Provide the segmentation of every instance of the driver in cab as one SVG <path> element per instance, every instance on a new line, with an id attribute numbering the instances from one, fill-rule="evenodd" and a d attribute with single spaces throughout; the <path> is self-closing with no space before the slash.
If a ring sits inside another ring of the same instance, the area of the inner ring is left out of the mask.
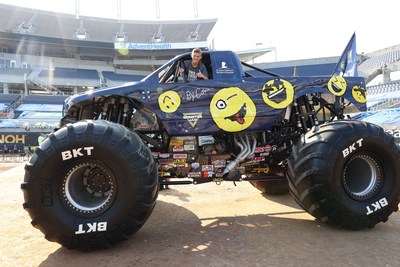
<path id="1" fill-rule="evenodd" d="M 202 57 L 202 53 L 201 49 L 197 48 L 196 48 L 192 50 L 191 56 L 192 60 L 187 60 L 183 62 L 182 67 L 180 67 L 179 71 L 181 76 L 183 76 L 184 74 L 185 81 L 189 82 L 192 81 L 200 79 L 207 80 L 208 80 L 208 74 L 207 70 L 205 66 L 201 61 Z"/>

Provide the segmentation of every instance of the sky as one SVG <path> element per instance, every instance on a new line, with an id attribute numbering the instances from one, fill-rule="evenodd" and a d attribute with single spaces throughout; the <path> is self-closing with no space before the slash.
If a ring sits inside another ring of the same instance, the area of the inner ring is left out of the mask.
<path id="1" fill-rule="evenodd" d="M 239 1 L 223 0 L 120 0 L 121 7 L 120 18 L 124 20 L 191 20 L 196 18 L 201 19 L 218 19 L 209 39 L 214 39 L 215 49 L 239 51 L 260 48 L 274 47 L 275 51 L 264 57 L 262 61 L 281 61 L 336 56 L 340 56 L 353 33 L 356 32 L 357 46 L 357 54 L 367 53 L 400 44 L 398 0 L 363 1 L 341 0 L 330 1 L 316 0 L 243 0 Z M 76 8 L 76 0 L 0 0 L 1 3 L 64 13 L 75 14 Z M 92 16 L 119 19 L 117 4 L 118 0 L 80 0 L 79 14 L 83 16 Z M 156 12 L 156 1 L 159 1 L 159 13 Z"/>

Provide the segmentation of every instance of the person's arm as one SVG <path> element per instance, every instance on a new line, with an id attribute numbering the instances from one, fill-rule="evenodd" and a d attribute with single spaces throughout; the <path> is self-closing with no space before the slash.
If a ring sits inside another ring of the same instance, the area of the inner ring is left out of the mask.
<path id="1" fill-rule="evenodd" d="M 201 62 L 199 73 L 197 74 L 197 78 L 198 77 L 204 80 L 208 80 L 208 73 L 206 68 L 204 64 L 202 63 Z"/>
<path id="2" fill-rule="evenodd" d="M 184 82 L 187 82 L 187 76 L 186 78 L 187 68 L 187 61 L 182 61 L 179 67 L 179 73 L 181 77 L 183 77 Z"/>
<path id="3" fill-rule="evenodd" d="M 182 61 L 179 68 L 180 75 L 182 76 L 186 75 L 187 65 L 188 61 Z"/>

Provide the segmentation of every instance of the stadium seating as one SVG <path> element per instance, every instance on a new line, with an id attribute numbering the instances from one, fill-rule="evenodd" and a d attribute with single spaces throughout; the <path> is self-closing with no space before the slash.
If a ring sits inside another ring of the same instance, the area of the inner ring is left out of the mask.
<path id="1" fill-rule="evenodd" d="M 48 112 L 53 113 L 59 113 L 60 118 L 64 101 L 67 96 L 55 95 L 29 95 L 24 98 L 23 102 L 15 109 L 16 118 L 17 117 L 24 112 L 40 112 L 44 113 Z"/>
<path id="2" fill-rule="evenodd" d="M 374 72 L 374 70 L 383 68 L 389 64 L 399 61 L 400 61 L 400 50 L 396 49 L 398 50 L 395 50 L 389 51 L 381 55 L 371 57 L 365 60 L 359 65 L 358 69 L 361 76 L 368 76 L 368 74 Z"/>
<path id="3" fill-rule="evenodd" d="M 22 83 L 22 85 L 25 81 L 25 77 L 31 72 L 31 69 L 21 68 L 0 68 L 0 82 L 7 83 Z"/>
<path id="4" fill-rule="evenodd" d="M 113 86 L 122 84 L 128 82 L 139 81 L 145 77 L 145 76 L 136 75 L 120 74 L 115 73 L 110 71 L 103 71 L 102 74 L 105 79 L 107 87 L 108 86 Z"/>
<path id="5" fill-rule="evenodd" d="M 90 87 L 99 87 L 100 83 L 100 78 L 96 70 L 80 69 L 57 68 L 54 70 L 43 70 L 38 74 L 38 79 L 48 84 L 55 85 L 77 86 Z"/>
<path id="6" fill-rule="evenodd" d="M 14 113 L 12 109 L 14 108 L 14 106 L 18 105 L 18 101 L 20 100 L 21 96 L 22 95 L 14 94 L 0 94 L 0 119 L 5 119 L 12 118 L 14 117 Z"/>
<path id="7" fill-rule="evenodd" d="M 386 108 L 392 108 L 396 105 L 398 105 L 398 101 L 400 98 L 400 81 L 394 82 L 367 87 L 367 107 L 372 109 L 382 108 L 382 104 Z"/>
<path id="8" fill-rule="evenodd" d="M 7 108 L 13 104 L 19 97 L 20 99 L 20 95 L 14 94 L 0 94 L 0 111 L 5 111 L 5 109 L 2 109 L 1 106 Z"/>

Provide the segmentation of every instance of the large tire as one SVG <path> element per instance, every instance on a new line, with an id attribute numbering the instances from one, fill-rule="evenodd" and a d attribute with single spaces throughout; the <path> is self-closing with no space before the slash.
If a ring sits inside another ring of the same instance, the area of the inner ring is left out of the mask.
<path id="1" fill-rule="evenodd" d="M 375 125 L 359 121 L 336 121 L 311 129 L 293 148 L 292 154 L 288 160 L 288 172 L 289 188 L 295 199 L 306 211 L 321 221 L 340 227 L 351 229 L 373 228 L 377 223 L 387 221 L 391 213 L 398 210 L 400 191 L 400 152 L 394 141 L 393 137 L 385 133 L 383 129 Z"/>
<path id="2" fill-rule="evenodd" d="M 108 247 L 117 242 L 124 240 L 140 229 L 150 215 L 155 205 L 158 194 L 158 179 L 157 168 L 149 149 L 140 139 L 137 135 L 121 125 L 105 121 L 83 121 L 73 124 L 69 124 L 49 136 L 46 140 L 35 152 L 25 169 L 24 183 L 21 184 L 25 201 L 23 205 L 32 219 L 32 225 L 42 231 L 48 240 L 57 242 L 68 248 L 86 250 Z"/>

